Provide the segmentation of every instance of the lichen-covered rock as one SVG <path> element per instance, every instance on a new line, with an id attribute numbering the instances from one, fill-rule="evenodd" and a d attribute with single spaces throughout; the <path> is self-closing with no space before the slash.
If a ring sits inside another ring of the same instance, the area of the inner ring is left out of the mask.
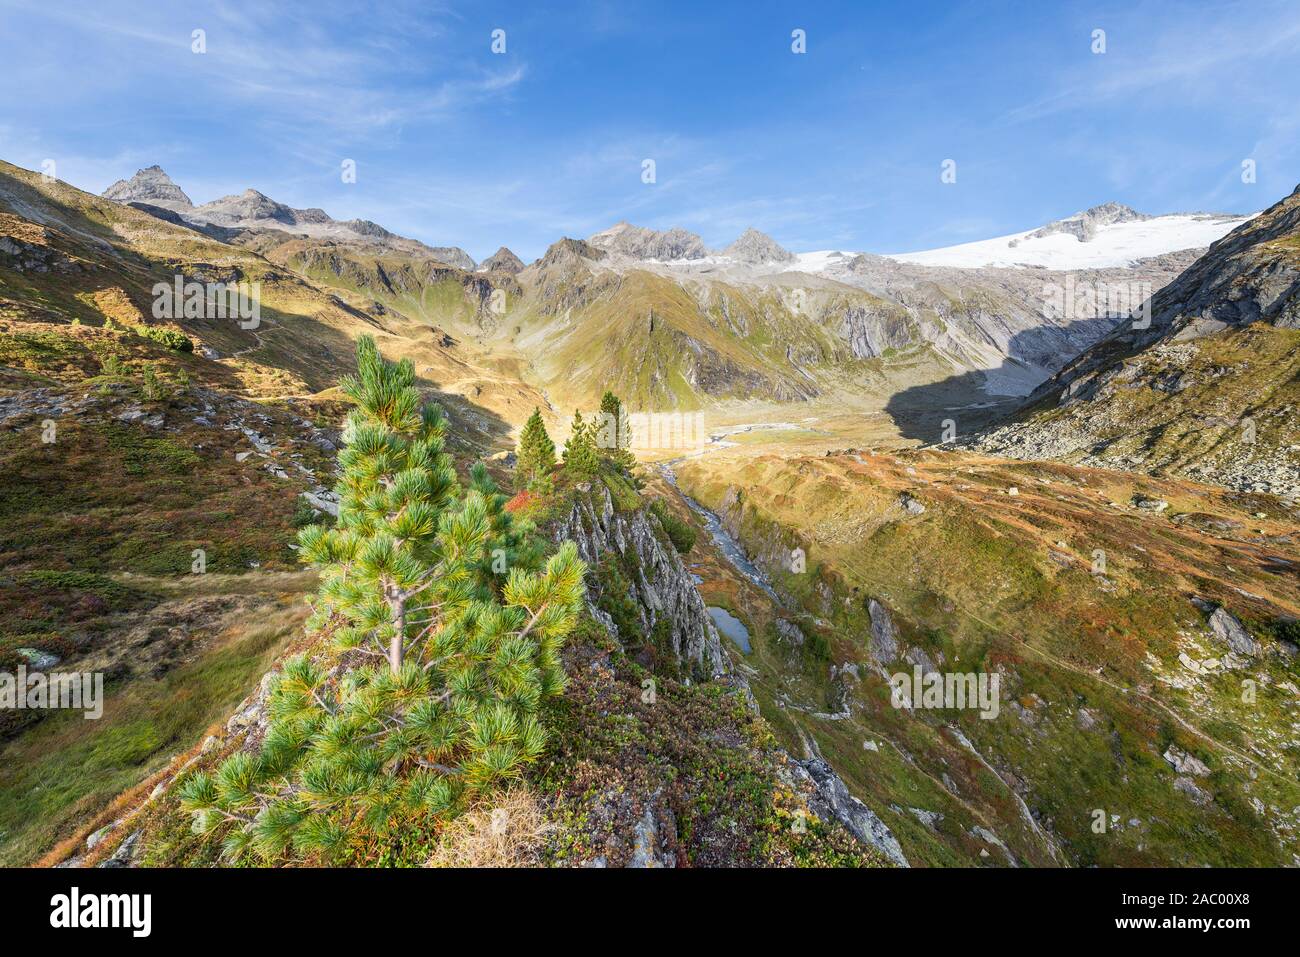
<path id="1" fill-rule="evenodd" d="M 1249 657 L 1257 656 L 1259 652 L 1258 644 L 1240 622 L 1223 608 L 1219 607 L 1212 614 L 1209 621 L 1211 629 L 1218 638 L 1226 642 L 1234 652 Z"/>
<path id="2" fill-rule="evenodd" d="M 574 541 L 583 560 L 593 567 L 611 552 L 627 560 L 623 565 L 635 569 L 634 581 L 629 581 L 630 597 L 637 607 L 643 629 L 649 635 L 660 621 L 668 621 L 668 641 L 683 671 L 708 678 L 723 676 L 730 670 L 715 627 L 685 565 L 672 546 L 665 547 L 651 525 L 652 518 L 642 509 L 629 512 L 616 512 L 609 490 L 598 484 L 590 494 L 577 497 L 569 514 L 554 529 L 555 542 Z M 596 616 L 609 631 L 613 625 L 608 615 Z M 600 587 L 589 580 L 589 590 Z"/>
<path id="3" fill-rule="evenodd" d="M 850 794 L 846 786 L 833 769 L 821 758 L 813 757 L 795 764 L 796 774 L 810 779 L 816 790 L 815 796 L 809 801 L 810 808 L 821 820 L 837 820 L 860 841 L 880 851 L 899 867 L 910 867 L 898 842 L 886 824 L 865 804 Z"/>
<path id="4" fill-rule="evenodd" d="M 1171 744 L 1163 754 L 1164 759 L 1180 774 L 1188 774 L 1198 776 L 1206 776 L 1210 775 L 1210 770 L 1203 762 L 1175 746 Z"/>

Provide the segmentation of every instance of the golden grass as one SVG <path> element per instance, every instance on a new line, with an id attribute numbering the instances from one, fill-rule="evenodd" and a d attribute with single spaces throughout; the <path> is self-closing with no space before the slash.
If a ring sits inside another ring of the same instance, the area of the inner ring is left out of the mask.
<path id="1" fill-rule="evenodd" d="M 513 868 L 540 866 L 540 852 L 545 836 L 553 826 L 547 820 L 540 802 L 525 788 L 515 787 L 467 812 L 448 826 L 435 853 L 426 864 L 430 867 L 480 868 Z"/>

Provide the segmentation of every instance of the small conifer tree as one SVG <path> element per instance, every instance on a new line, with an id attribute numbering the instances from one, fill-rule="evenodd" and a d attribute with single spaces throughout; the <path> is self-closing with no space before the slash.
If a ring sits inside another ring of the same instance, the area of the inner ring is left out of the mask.
<path id="1" fill-rule="evenodd" d="M 555 465 L 555 447 L 547 432 L 539 410 L 535 408 L 522 430 L 517 452 L 516 469 L 516 488 L 537 490 L 545 486 Z"/>
<path id="2" fill-rule="evenodd" d="M 600 460 L 596 445 L 596 438 L 594 434 L 594 422 L 589 424 L 585 422 L 580 411 L 576 411 L 571 430 L 571 434 L 565 446 L 564 455 L 565 472 L 570 476 L 579 479 L 588 479 L 595 476 L 599 471 Z"/>
<path id="3" fill-rule="evenodd" d="M 606 390 L 602 397 L 600 408 L 600 418 L 597 434 L 599 447 L 602 453 L 620 469 L 629 471 L 635 466 L 635 456 L 630 452 L 631 434 L 629 418 L 625 408 L 620 399 L 613 392 Z"/>
<path id="4" fill-rule="evenodd" d="M 563 690 L 564 676 L 558 652 L 582 605 L 584 565 L 568 542 L 541 567 L 480 462 L 463 490 L 443 445 L 446 425 L 439 408 L 421 403 L 410 360 L 395 364 L 382 360 L 372 338 L 357 343 L 358 373 L 341 384 L 356 404 L 345 426 L 335 527 L 309 526 L 299 536 L 302 559 L 320 568 L 321 582 L 309 628 L 332 633 L 340 653 L 332 661 L 300 657 L 287 663 L 267 697 L 269 724 L 259 750 L 236 753 L 213 774 L 196 774 L 184 784 L 180 798 L 201 832 L 227 827 L 226 850 L 235 857 L 251 852 L 269 861 L 291 854 L 336 857 L 366 835 L 387 835 L 404 821 L 453 814 L 467 798 L 513 776 L 541 753 L 546 736 L 536 717 L 541 699 Z"/>

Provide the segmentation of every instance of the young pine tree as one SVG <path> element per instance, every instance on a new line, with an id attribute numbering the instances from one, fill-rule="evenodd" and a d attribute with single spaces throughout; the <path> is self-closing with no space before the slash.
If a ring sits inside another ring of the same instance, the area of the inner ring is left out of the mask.
<path id="1" fill-rule="evenodd" d="M 630 452 L 631 438 L 629 417 L 620 399 L 608 389 L 602 396 L 597 434 L 598 445 L 602 453 L 619 468 L 629 472 L 635 466 L 635 456 Z"/>
<path id="2" fill-rule="evenodd" d="M 576 411 L 571 430 L 571 434 L 564 449 L 564 463 L 566 474 L 577 479 L 588 479 L 594 477 L 599 471 L 600 460 L 596 444 L 596 438 L 594 434 L 594 422 L 589 424 L 584 421 L 580 411 Z"/>
<path id="3" fill-rule="evenodd" d="M 358 374 L 343 381 L 343 389 L 355 402 L 344 432 L 337 525 L 311 526 L 300 532 L 301 558 L 320 569 L 321 581 L 309 627 L 332 633 L 342 652 L 334 665 L 302 656 L 287 663 L 268 696 L 269 726 L 258 753 L 238 752 L 213 773 L 189 778 L 180 796 L 202 832 L 227 826 L 226 852 L 235 857 L 251 852 L 269 861 L 291 854 L 333 857 L 367 835 L 383 835 L 420 816 L 449 816 L 470 796 L 514 776 L 542 751 L 546 735 L 535 717 L 541 700 L 562 690 L 564 678 L 558 653 L 582 603 L 584 566 L 569 542 L 540 568 L 480 462 L 462 490 L 444 447 L 445 422 L 438 407 L 421 405 L 411 362 L 386 363 L 368 336 L 357 343 Z"/>
<path id="4" fill-rule="evenodd" d="M 556 461 L 554 444 L 547 432 L 539 411 L 536 407 L 522 430 L 518 447 L 515 478 L 517 488 L 538 490 L 547 484 Z"/>

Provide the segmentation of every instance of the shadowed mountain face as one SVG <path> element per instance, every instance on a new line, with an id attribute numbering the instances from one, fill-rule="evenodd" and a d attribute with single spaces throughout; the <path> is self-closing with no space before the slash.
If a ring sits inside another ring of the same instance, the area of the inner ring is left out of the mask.
<path id="1" fill-rule="evenodd" d="M 1125 322 L 1040 386 L 1013 422 L 972 440 L 980 450 L 1023 458 L 1059 458 L 1155 472 L 1173 471 L 1242 489 L 1300 495 L 1300 433 L 1295 425 L 1300 389 L 1300 188 L 1211 247 L 1207 253 L 1153 297 L 1149 321 Z"/>

